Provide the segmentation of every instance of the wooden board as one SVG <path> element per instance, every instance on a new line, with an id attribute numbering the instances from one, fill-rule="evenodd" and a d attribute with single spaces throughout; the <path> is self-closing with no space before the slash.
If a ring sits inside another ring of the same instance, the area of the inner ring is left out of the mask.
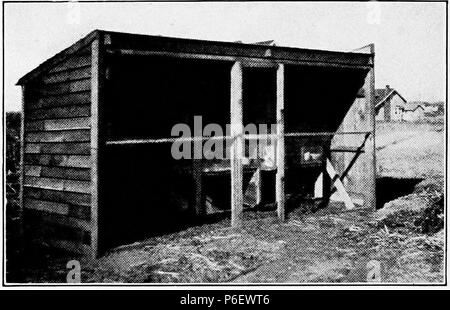
<path id="1" fill-rule="evenodd" d="M 24 199 L 27 203 L 25 204 L 27 209 L 55 214 L 58 214 L 76 219 L 87 220 L 91 220 L 90 211 L 90 207 L 88 206 L 76 204 L 60 202 L 44 200 L 32 198 L 27 198 L 30 188 L 25 187 L 25 192 L 27 193 Z M 69 196 L 67 192 L 60 191 L 61 195 Z"/>
<path id="2" fill-rule="evenodd" d="M 46 131 L 26 133 L 25 138 L 26 142 L 83 142 L 90 142 L 90 130 L 62 130 L 60 131 Z"/>
<path id="3" fill-rule="evenodd" d="M 45 224 L 58 225 L 72 228 L 85 231 L 90 231 L 90 222 L 86 220 L 75 218 L 69 216 L 65 216 L 58 214 L 48 213 L 46 212 L 36 211 L 31 208 L 28 212 L 28 216 L 33 218 Z"/>
<path id="4" fill-rule="evenodd" d="M 26 115 L 24 138 L 24 169 L 23 192 L 27 214 L 25 218 L 30 228 L 29 236 L 40 238 L 41 243 L 83 254 L 91 253 L 91 234 L 91 214 L 90 210 L 91 198 L 91 144 L 91 105 L 91 57 L 90 47 L 81 54 L 62 59 L 56 66 L 36 77 L 26 85 L 31 89 L 25 105 Z"/>
<path id="5" fill-rule="evenodd" d="M 63 215 L 68 215 L 69 213 L 69 205 L 55 202 L 45 201 L 34 199 L 29 198 L 25 198 L 24 201 L 25 201 L 25 205 L 24 205 L 26 209 L 32 209 L 37 211 L 41 211 Z"/>
<path id="6" fill-rule="evenodd" d="M 40 81 L 45 84 L 56 83 L 67 81 L 71 81 L 81 79 L 90 78 L 91 74 L 91 67 L 89 63 L 88 65 L 70 70 L 55 72 L 41 77 Z"/>
<path id="7" fill-rule="evenodd" d="M 71 180 L 60 179 L 28 176 L 24 176 L 24 186 L 28 186 L 46 189 L 66 191 L 79 193 L 83 193 L 90 194 L 90 185 L 91 183 L 87 181 Z"/>
<path id="8" fill-rule="evenodd" d="M 285 221 L 285 152 L 284 123 L 285 87 L 285 69 L 283 64 L 280 64 L 277 70 L 277 101 L 276 106 L 277 128 L 276 161 L 277 165 L 276 180 L 275 188 L 276 186 L 276 193 L 277 213 L 278 217 L 281 221 Z"/>
<path id="9" fill-rule="evenodd" d="M 42 177 L 58 178 L 74 180 L 90 180 L 90 168 L 77 168 L 55 167 L 42 166 L 30 165 L 25 165 L 25 175 L 29 176 Z"/>
<path id="10" fill-rule="evenodd" d="M 233 138 L 230 150 L 231 176 L 231 223 L 232 227 L 238 227 L 242 225 L 243 209 L 243 166 L 242 162 L 243 150 L 243 87 L 243 73 L 242 64 L 236 61 L 231 70 L 231 102 L 230 107 L 231 121 L 230 119 L 231 135 Z"/>
<path id="11" fill-rule="evenodd" d="M 91 255 L 92 251 L 92 249 L 90 246 L 83 244 L 79 242 L 76 242 L 65 240 L 49 238 L 46 238 L 45 241 L 50 247 L 58 248 L 66 251 L 72 253 L 76 253 L 85 256 Z"/>
<path id="12" fill-rule="evenodd" d="M 91 44 L 91 96 L 91 112 L 92 116 L 91 137 L 91 145 L 90 143 L 92 161 L 91 170 L 91 192 L 91 244 L 92 248 L 91 257 L 96 258 L 99 254 L 99 216 L 98 212 L 101 201 L 101 186 L 102 180 L 100 176 L 102 162 L 101 161 L 104 144 L 103 102 L 104 94 L 103 94 L 106 70 L 104 55 L 104 37 L 102 32 L 95 41 Z"/>
<path id="13" fill-rule="evenodd" d="M 73 129 L 90 129 L 90 121 L 91 123 L 90 117 L 81 117 L 79 118 L 71 118 L 53 119 L 43 120 L 29 121 L 25 124 L 26 128 L 25 128 L 27 132 L 40 131 L 68 130 Z"/>
<path id="14" fill-rule="evenodd" d="M 251 44 L 243 44 L 228 42 L 206 41 L 175 38 L 170 38 L 159 36 L 153 36 L 108 32 L 110 39 L 109 49 L 124 49 L 139 51 L 151 51 L 171 53 L 175 54 L 180 53 L 206 55 L 214 55 L 224 57 L 231 56 L 238 62 L 240 57 L 262 58 L 277 61 L 289 60 L 313 64 L 318 63 L 324 63 L 330 67 L 334 64 L 354 66 L 361 65 L 367 65 L 369 57 L 367 55 L 358 53 L 346 53 L 316 50 L 312 50 L 274 46 L 266 46 Z"/>
<path id="15" fill-rule="evenodd" d="M 90 104 L 90 90 L 85 90 L 75 93 L 66 93 L 56 96 L 44 96 L 41 94 L 36 95 L 28 102 L 27 107 L 30 110 L 35 110 L 43 108 L 51 108 L 67 106 L 74 105 L 85 105 Z"/>
<path id="16" fill-rule="evenodd" d="M 89 207 L 90 205 L 91 198 L 90 194 L 76 193 L 64 191 L 44 189 L 31 187 L 25 187 L 24 192 L 24 196 L 30 198 L 41 200 L 57 202 L 74 205 L 84 206 Z"/>
<path id="17" fill-rule="evenodd" d="M 73 95 L 79 92 L 85 92 L 90 90 L 90 78 L 86 78 L 80 80 L 61 82 L 62 83 L 48 84 L 35 85 L 31 89 L 35 96 L 42 97 L 52 96 L 65 95 L 66 98 L 69 95 Z"/>
<path id="18" fill-rule="evenodd" d="M 48 216 L 44 215 L 46 219 L 38 215 L 40 211 L 31 210 L 27 210 L 26 214 L 28 235 L 32 237 L 33 240 L 38 241 L 41 246 L 47 246 L 60 248 L 72 252 L 80 253 L 76 250 L 82 247 L 81 254 L 86 254 L 84 251 L 89 248 L 90 240 L 90 232 L 82 228 L 77 228 L 66 225 L 48 220 Z M 67 224 L 67 220 L 66 222 L 63 224 Z"/>
<path id="19" fill-rule="evenodd" d="M 374 143 L 375 133 L 374 88 L 374 70 L 372 67 L 367 74 L 364 81 L 364 97 L 356 97 L 353 104 L 346 115 L 338 130 L 340 132 L 370 132 L 371 134 L 365 144 L 364 153 L 360 154 L 346 177 L 342 182 L 351 198 L 355 201 L 355 198 L 365 197 L 364 202 L 364 207 L 375 209 L 375 160 Z M 342 146 L 351 149 L 351 152 L 346 152 L 332 153 L 331 160 L 333 165 L 336 169 L 338 174 L 342 174 L 352 161 L 356 154 L 352 150 L 362 145 L 364 138 L 364 134 L 346 136 L 337 136 L 333 137 L 332 148 Z M 369 53 L 373 54 L 373 46 L 369 45 Z"/>
<path id="20" fill-rule="evenodd" d="M 20 186 L 19 197 L 20 219 L 20 223 L 18 233 L 21 236 L 25 235 L 23 230 L 24 226 L 23 218 L 24 206 L 24 197 L 23 193 L 24 177 L 25 148 L 24 142 L 25 128 L 25 116 L 26 94 L 26 86 L 22 85 L 21 117 L 20 130 L 20 174 L 19 178 Z"/>
<path id="21" fill-rule="evenodd" d="M 90 160 L 91 160 L 90 156 L 76 155 L 60 155 L 38 154 L 24 154 L 24 160 L 25 164 L 55 166 L 67 167 L 90 168 Z"/>
<path id="22" fill-rule="evenodd" d="M 75 155 L 86 155 L 90 154 L 90 143 L 27 143 L 25 146 L 25 154 L 54 154 Z"/>
<path id="23" fill-rule="evenodd" d="M 77 106 L 55 107 L 47 109 L 30 110 L 26 115 L 27 119 L 41 119 L 64 118 L 77 118 L 81 117 L 90 116 L 90 105 L 75 105 Z"/>
<path id="24" fill-rule="evenodd" d="M 74 55 L 69 58 L 55 66 L 47 72 L 51 73 L 65 71 L 83 67 L 90 66 L 91 64 L 91 55 Z"/>

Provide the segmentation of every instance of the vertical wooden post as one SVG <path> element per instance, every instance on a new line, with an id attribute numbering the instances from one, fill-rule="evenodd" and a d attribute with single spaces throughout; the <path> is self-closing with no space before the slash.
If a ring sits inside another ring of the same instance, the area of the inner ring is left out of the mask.
<path id="1" fill-rule="evenodd" d="M 193 159 L 192 170 L 192 175 L 194 180 L 195 204 L 194 209 L 195 216 L 201 216 L 205 215 L 205 208 L 203 191 L 202 187 L 203 179 L 202 181 L 202 176 L 203 164 L 202 159 Z"/>
<path id="2" fill-rule="evenodd" d="M 262 173 L 261 168 L 257 168 L 256 172 L 255 173 L 255 184 L 256 196 L 255 203 L 256 205 L 260 205 L 262 201 Z"/>
<path id="3" fill-rule="evenodd" d="M 100 32 L 98 36 L 91 44 L 91 131 L 91 241 L 92 257 L 95 258 L 99 255 L 99 215 L 98 217 L 100 202 L 100 190 L 101 182 L 100 173 L 102 145 L 102 105 L 104 81 L 103 36 Z"/>
<path id="4" fill-rule="evenodd" d="M 366 184 L 367 188 L 365 192 L 365 206 L 374 210 L 376 209 L 376 170 L 375 137 L 375 84 L 374 63 L 373 59 L 373 65 L 366 77 L 364 88 L 365 88 L 365 94 L 367 117 L 367 130 L 372 132 L 365 145 L 365 154 L 367 166 Z M 374 58 L 375 48 L 374 44 L 370 44 L 369 47 L 370 52 Z"/>
<path id="5" fill-rule="evenodd" d="M 26 98 L 26 86 L 22 85 L 22 112 L 21 117 L 20 140 L 20 171 L 19 180 L 20 184 L 19 197 L 19 206 L 20 210 L 19 217 L 20 215 L 19 233 L 21 238 L 25 237 L 24 236 L 24 197 L 24 173 L 25 169 L 24 164 L 25 139 L 25 120 Z"/>
<path id="6" fill-rule="evenodd" d="M 279 64 L 277 71 L 277 101 L 276 105 L 277 129 L 277 150 L 276 161 L 277 165 L 276 180 L 276 195 L 277 211 L 278 217 L 281 221 L 285 221 L 285 152 L 284 129 L 284 104 L 285 98 L 284 94 L 285 90 L 285 69 L 284 64 Z"/>
<path id="7" fill-rule="evenodd" d="M 322 200 L 320 204 L 321 204 L 321 208 L 328 206 L 330 201 L 331 195 L 332 185 L 331 181 L 332 181 L 330 176 L 327 171 L 327 163 L 329 156 L 330 158 L 330 153 L 327 149 L 324 153 L 323 164 L 322 181 Z"/>
<path id="8" fill-rule="evenodd" d="M 230 120 L 231 130 L 231 136 L 232 140 L 230 152 L 231 176 L 231 223 L 232 227 L 239 227 L 242 223 L 243 201 L 243 168 L 242 164 L 243 150 L 243 110 L 242 106 L 243 90 L 243 73 L 242 64 L 239 62 L 235 62 L 232 67 L 231 72 Z"/>

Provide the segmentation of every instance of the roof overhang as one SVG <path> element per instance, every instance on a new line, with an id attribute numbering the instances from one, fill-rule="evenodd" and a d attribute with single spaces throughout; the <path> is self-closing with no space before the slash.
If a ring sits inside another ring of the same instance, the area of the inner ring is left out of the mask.
<path id="1" fill-rule="evenodd" d="M 270 66 L 279 63 L 315 66 L 325 66 L 364 70 L 369 70 L 373 65 L 373 54 L 367 53 L 342 52 L 275 46 L 270 46 L 263 44 L 250 44 L 177 38 L 95 30 L 74 44 L 47 60 L 36 68 L 19 79 L 17 85 L 22 85 L 45 72 L 66 58 L 86 47 L 98 38 L 104 40 L 107 52 L 115 54 L 149 55 L 216 60 L 221 61 L 242 61 L 252 66 Z"/>

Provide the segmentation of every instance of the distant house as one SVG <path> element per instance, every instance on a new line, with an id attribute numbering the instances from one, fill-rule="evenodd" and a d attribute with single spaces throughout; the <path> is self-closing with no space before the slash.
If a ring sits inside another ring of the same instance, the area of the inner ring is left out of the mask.
<path id="1" fill-rule="evenodd" d="M 435 102 L 429 103 L 431 102 L 425 102 L 422 104 L 424 108 L 424 116 L 429 118 L 431 117 L 432 118 L 442 116 L 444 116 L 445 110 L 444 112 L 445 103 L 442 101 L 437 101 L 439 102 Z"/>
<path id="2" fill-rule="evenodd" d="M 402 119 L 402 120 L 407 121 L 413 122 L 422 120 L 424 119 L 425 109 L 423 105 L 419 104 L 408 104 L 407 107 L 403 108 Z"/>
<path id="3" fill-rule="evenodd" d="M 423 106 L 424 108 L 424 110 L 425 114 L 429 114 L 432 115 L 437 114 L 439 110 L 439 106 L 435 105 L 431 105 L 427 103 Z"/>
<path id="4" fill-rule="evenodd" d="M 403 120 L 403 114 L 405 109 L 408 109 L 407 105 L 407 101 L 399 92 L 392 88 L 388 85 L 384 88 L 375 90 L 375 99 L 376 121 L 399 121 Z"/>

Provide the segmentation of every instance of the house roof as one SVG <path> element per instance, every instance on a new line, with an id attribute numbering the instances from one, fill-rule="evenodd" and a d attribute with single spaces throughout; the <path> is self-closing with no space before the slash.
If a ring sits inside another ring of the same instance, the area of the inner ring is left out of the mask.
<path id="1" fill-rule="evenodd" d="M 387 101 L 387 99 L 391 98 L 394 94 L 398 95 L 406 104 L 407 101 L 398 91 L 392 88 L 383 88 L 381 89 L 375 89 L 375 107 L 376 111 L 380 109 Z"/>
<path id="2" fill-rule="evenodd" d="M 420 109 L 424 110 L 424 108 L 421 104 L 413 103 L 411 104 L 409 104 L 403 107 L 402 108 L 403 111 L 414 111 L 419 108 L 422 108 Z"/>
<path id="3" fill-rule="evenodd" d="M 284 63 L 288 63 L 323 66 L 338 66 L 344 68 L 368 70 L 373 66 L 373 54 L 369 53 L 343 52 L 287 47 L 267 45 L 271 42 L 262 42 L 254 44 L 249 44 L 234 42 L 225 42 L 177 38 L 149 35 L 132 34 L 99 30 L 95 30 L 69 47 L 53 56 L 31 71 L 20 78 L 17 84 L 22 85 L 51 68 L 71 55 L 86 47 L 100 37 L 105 38 L 105 44 L 110 50 L 121 51 L 137 50 L 142 51 L 151 51 L 157 53 L 165 53 L 189 55 L 199 55 L 206 56 L 212 59 L 218 59 L 228 61 L 238 61 L 243 58 L 259 59 Z"/>

